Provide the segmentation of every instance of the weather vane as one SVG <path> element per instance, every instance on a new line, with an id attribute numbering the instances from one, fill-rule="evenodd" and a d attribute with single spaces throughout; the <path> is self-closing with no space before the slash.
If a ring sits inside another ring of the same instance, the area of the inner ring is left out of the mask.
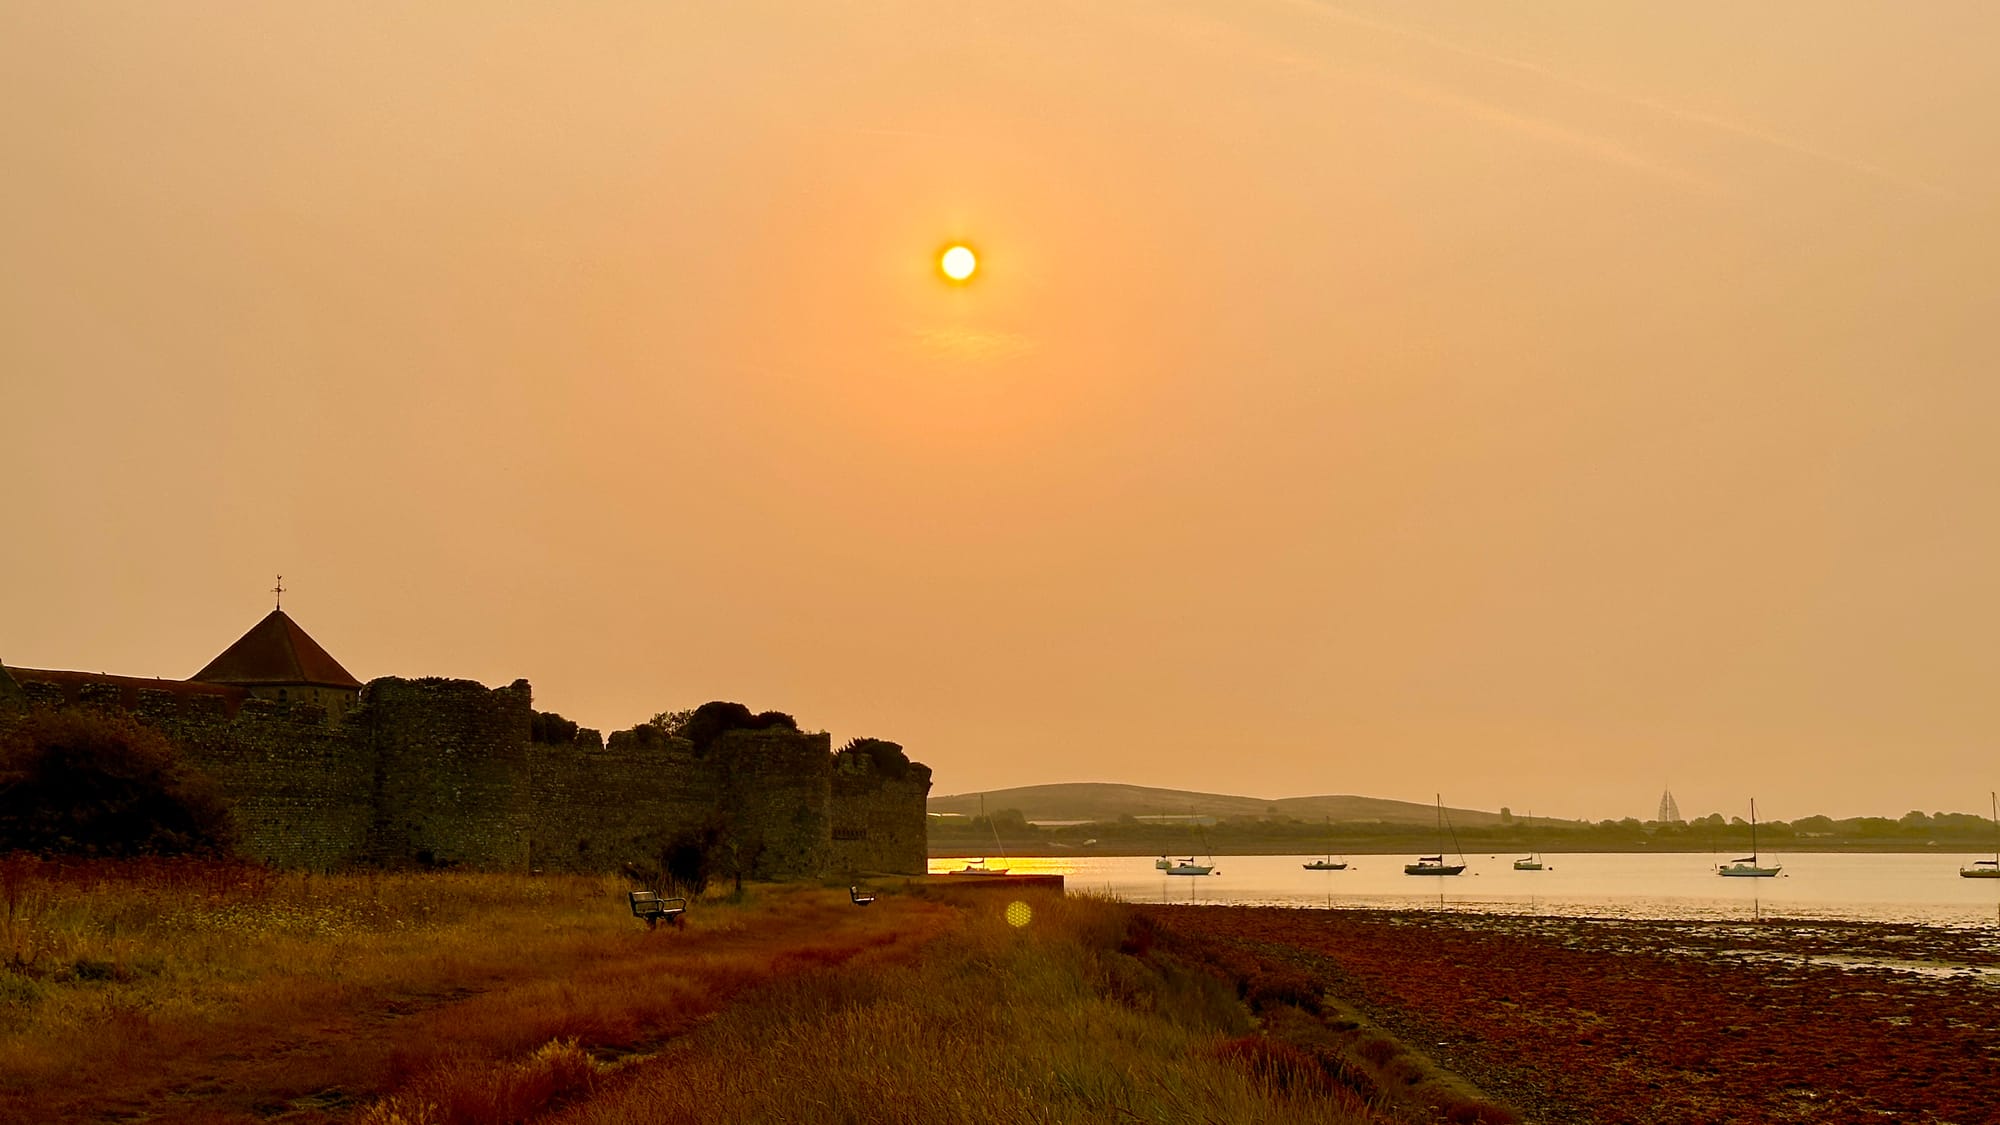
<path id="1" fill-rule="evenodd" d="M 282 584 L 282 573 L 277 576 L 277 583 L 273 588 L 272 592 L 276 595 L 276 609 L 282 609 L 282 594 L 284 591 Z"/>

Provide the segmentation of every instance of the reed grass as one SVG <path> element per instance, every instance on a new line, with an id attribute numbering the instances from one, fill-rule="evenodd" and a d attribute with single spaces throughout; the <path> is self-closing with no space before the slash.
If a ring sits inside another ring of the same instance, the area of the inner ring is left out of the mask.
<path id="1" fill-rule="evenodd" d="M 150 1114 L 179 1120 L 250 1121 L 297 1110 L 300 1120 L 337 1119 L 390 1094 L 473 1073 L 534 1085 L 525 1075 L 563 1061 L 562 1043 L 601 1060 L 637 1050 L 695 1026 L 743 990 L 783 973 L 920 941 L 949 910 L 907 900 L 883 910 L 855 911 L 842 893 L 814 887 L 762 887 L 740 902 L 704 900 L 679 929 L 649 932 L 624 910 L 625 883 L 617 878 L 441 873 L 310 875 L 228 865 L 154 862 L 56 865 L 11 857 L 0 866 L 0 1121 Z M 470 1107 L 450 1120 L 518 1120 L 500 1108 L 485 1116 Z"/>
<path id="2" fill-rule="evenodd" d="M 1127 912 L 1114 903 L 1043 894 L 1021 898 L 1033 911 L 1027 925 L 1010 925 L 1000 902 L 969 912 L 919 959 L 857 971 L 841 969 L 783 978 L 726 1010 L 713 1022 L 556 1118 L 581 1125 L 650 1122 L 851 1122 L 1026 1121 L 1061 1125 L 1103 1122 L 1256 1122 L 1342 1125 L 1379 1120 L 1358 1095 L 1337 1086 L 1317 1060 L 1255 1035 L 1250 1016 L 1231 987 L 1215 976 L 1129 952 Z"/>
<path id="3" fill-rule="evenodd" d="M 220 1123 L 361 1121 L 365 1125 L 480 1125 L 524 1121 L 930 1121 L 1359 1123 L 1377 1118 L 1315 1058 L 1263 1037 L 1229 979 L 1149 949 L 1124 906 L 1057 895 L 982 895 L 961 904 L 894 893 L 859 911 L 835 888 L 758 886 L 743 902 L 702 901 L 681 930 L 646 931 L 624 910 L 622 881 L 601 877 L 366 873 L 320 876 L 200 863 L 48 864 L 0 858 L 0 1120 L 150 1119 Z"/>

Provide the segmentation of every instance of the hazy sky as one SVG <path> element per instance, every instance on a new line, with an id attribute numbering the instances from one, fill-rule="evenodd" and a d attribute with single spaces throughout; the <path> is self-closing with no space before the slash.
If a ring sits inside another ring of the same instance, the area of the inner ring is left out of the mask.
<path id="1" fill-rule="evenodd" d="M 1664 780 L 1688 813 L 1794 815 L 1984 809 L 2000 777 L 2000 14 L 1994 3 L 964 3 L 944 4 L 0 3 L 0 661 L 185 678 L 258 619 L 282 570 L 288 610 L 358 676 L 435 674 L 534 683 L 538 705 L 609 730 L 715 697 L 794 712 L 809 727 L 897 739 L 936 769 L 936 792 L 1105 779 L 1265 796 L 1345 792 L 1573 816 L 1649 816 Z M 952 238 L 979 248 L 983 271 L 963 289 L 939 281 L 934 254 Z"/>

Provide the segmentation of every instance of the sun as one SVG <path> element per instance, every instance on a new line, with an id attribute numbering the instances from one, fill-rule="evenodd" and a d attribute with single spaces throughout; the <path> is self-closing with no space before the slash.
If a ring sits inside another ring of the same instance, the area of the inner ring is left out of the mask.
<path id="1" fill-rule="evenodd" d="M 978 261 L 971 248 L 962 244 L 954 244 L 945 249 L 939 260 L 939 267 L 946 277 L 955 282 L 963 283 L 970 279 L 978 267 Z"/>

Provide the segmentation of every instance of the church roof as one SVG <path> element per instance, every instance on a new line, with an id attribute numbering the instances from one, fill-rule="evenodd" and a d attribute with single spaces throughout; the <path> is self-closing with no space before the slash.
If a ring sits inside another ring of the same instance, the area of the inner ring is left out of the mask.
<path id="1" fill-rule="evenodd" d="M 282 610 L 273 611 L 190 679 L 200 682 L 240 685 L 305 685 L 359 688 L 361 684 Z"/>

